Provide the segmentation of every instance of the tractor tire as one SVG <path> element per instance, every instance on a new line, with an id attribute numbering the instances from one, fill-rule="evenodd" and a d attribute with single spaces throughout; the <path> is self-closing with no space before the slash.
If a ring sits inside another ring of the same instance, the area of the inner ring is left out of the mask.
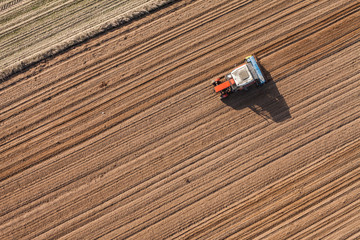
<path id="1" fill-rule="evenodd" d="M 211 83 L 214 85 L 212 86 L 216 86 L 220 84 L 220 80 L 222 79 L 218 78 L 216 79 L 211 81 Z"/>
<path id="2" fill-rule="evenodd" d="M 221 94 L 220 99 L 222 100 L 228 97 L 230 95 L 227 93 L 223 94 Z"/>

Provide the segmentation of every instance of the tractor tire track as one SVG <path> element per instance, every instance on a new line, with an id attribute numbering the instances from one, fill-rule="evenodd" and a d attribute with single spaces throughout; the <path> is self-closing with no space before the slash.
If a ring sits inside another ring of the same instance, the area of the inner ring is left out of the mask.
<path id="1" fill-rule="evenodd" d="M 0 114 L 1 141 L 0 228 L 5 237 L 18 239 L 99 238 L 159 239 L 166 238 L 269 238 L 307 238 L 322 236 L 334 238 L 341 236 L 356 237 L 359 175 L 358 127 L 359 123 L 359 64 L 356 53 L 359 48 L 359 4 L 346 1 L 300 1 L 296 2 L 236 1 L 200 1 L 177 3 L 130 24 L 127 28 L 116 30 L 79 46 L 1 84 L 3 102 Z M 220 102 L 208 86 L 209 79 L 229 71 L 248 51 L 255 52 L 264 68 L 269 71 L 273 79 L 265 88 L 238 94 L 226 102 Z M 342 219 L 345 224 L 332 224 L 334 218 Z M 317 219 L 312 213 L 321 214 Z"/>

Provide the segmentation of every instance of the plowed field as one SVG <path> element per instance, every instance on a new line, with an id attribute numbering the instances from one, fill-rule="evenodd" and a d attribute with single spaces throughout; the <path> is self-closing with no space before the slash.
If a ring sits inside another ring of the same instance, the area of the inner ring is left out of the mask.
<path id="1" fill-rule="evenodd" d="M 48 57 L 61 52 L 70 47 L 85 40 L 95 36 L 107 30 L 120 25 L 168 3 L 172 2 L 172 0 L 124 0 L 120 1 L 98 0 L 94 1 L 84 0 L 0 0 L 0 80 L 5 78 Z"/>
<path id="2" fill-rule="evenodd" d="M 50 59 L 0 84 L 0 230 L 2 239 L 238 239 L 360 239 L 360 227 L 360 2 L 347 0 L 269 1 L 261 0 L 255 1 L 185 0 L 179 1 Z M 264 87 L 234 94 L 223 102 L 213 91 L 209 81 L 226 73 L 241 63 L 248 54 L 255 54 L 270 80 Z"/>

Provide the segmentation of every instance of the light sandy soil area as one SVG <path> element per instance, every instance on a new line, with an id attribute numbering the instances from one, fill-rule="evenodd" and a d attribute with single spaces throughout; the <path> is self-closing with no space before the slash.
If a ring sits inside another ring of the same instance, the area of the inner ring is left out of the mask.
<path id="1" fill-rule="evenodd" d="M 149 15 L 87 42 L 0 83 L 0 231 L 4 239 L 309 239 L 360 239 L 360 234 L 360 25 L 360 2 L 347 0 L 271 1 L 262 0 L 256 1 L 185 0 L 176 2 Z M 213 92 L 210 80 L 225 74 L 243 61 L 250 54 L 255 54 L 270 80 L 265 86 L 238 93 L 223 101 Z"/>
<path id="2" fill-rule="evenodd" d="M 41 0 L 6 0 L 0 2 L 0 80 L 6 78 L 16 72 L 18 72 L 31 65 L 85 40 L 107 30 L 125 23 L 131 19 L 138 17 L 172 1 L 173 0 L 120 0 L 122 1 L 108 0 Z"/>

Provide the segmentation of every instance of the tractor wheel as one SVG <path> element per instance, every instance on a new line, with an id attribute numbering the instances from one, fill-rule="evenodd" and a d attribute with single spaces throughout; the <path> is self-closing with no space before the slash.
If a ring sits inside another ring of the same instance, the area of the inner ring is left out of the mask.
<path id="1" fill-rule="evenodd" d="M 220 84 L 220 80 L 222 79 L 218 78 L 216 79 L 211 81 L 211 83 L 215 86 L 219 85 Z"/>
<path id="2" fill-rule="evenodd" d="M 226 98 L 230 95 L 227 93 L 223 93 L 225 94 L 221 94 L 220 98 L 221 100 Z"/>

